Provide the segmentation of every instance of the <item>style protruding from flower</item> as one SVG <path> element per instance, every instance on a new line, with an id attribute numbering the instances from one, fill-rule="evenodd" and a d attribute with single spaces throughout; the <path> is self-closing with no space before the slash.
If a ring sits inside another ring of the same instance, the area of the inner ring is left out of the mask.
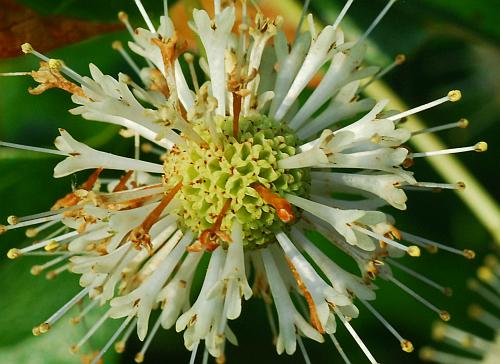
<path id="1" fill-rule="evenodd" d="M 132 36 L 127 48 L 145 60 L 139 65 L 119 41 L 112 45 L 134 73 L 109 76 L 90 63 L 90 76 L 81 76 L 60 60 L 50 59 L 26 43 L 21 50 L 40 59 L 39 71 L 6 73 L 2 76 L 30 75 L 39 85 L 29 92 L 37 94 L 56 87 L 68 92 L 77 106 L 69 111 L 81 118 L 121 126 L 120 136 L 133 138 L 136 153 L 130 158 L 96 150 L 74 139 L 68 131 L 61 129 L 53 150 L 0 141 L 0 146 L 52 154 L 64 158 L 54 169 L 55 178 L 86 170 L 94 171 L 84 184 L 57 201 L 49 211 L 8 219 L 8 225 L 0 226 L 0 233 L 26 227 L 28 237 L 38 239 L 33 244 L 8 251 L 11 259 L 34 255 L 49 259 L 31 269 L 36 276 L 46 271 L 49 279 L 67 271 L 80 275 L 81 291 L 32 331 L 36 336 L 45 333 L 79 304 L 83 308 L 71 321 L 76 325 L 102 305 L 106 310 L 71 350 L 78 353 L 109 319 L 121 320 L 118 329 L 99 351 L 90 353 L 91 364 L 98 363 L 111 346 L 122 353 L 134 329 L 143 344 L 135 362 L 142 362 L 159 327 L 181 331 L 194 364 L 199 347 L 223 364 L 227 343 L 238 344 L 229 322 L 240 317 L 243 301 L 255 296 L 263 298 L 277 353 L 294 354 L 298 345 L 308 363 L 304 337 L 320 342 L 329 337 L 346 363 L 350 362 L 336 337 L 337 321 L 345 327 L 371 363 L 377 362 L 354 328 L 360 303 L 394 336 L 404 351 L 413 352 L 413 344 L 401 335 L 377 309 L 374 280 L 382 279 L 390 282 L 447 321 L 450 315 L 417 293 L 397 277 L 401 271 L 449 296 L 452 291 L 409 267 L 399 258 L 420 256 L 422 250 L 432 252 L 441 249 L 473 259 L 473 251 L 453 248 L 402 230 L 391 215 L 379 209 L 386 206 L 405 211 L 408 191 L 462 190 L 464 183 L 449 184 L 418 181 L 409 169 L 416 158 L 470 151 L 486 151 L 485 142 L 468 147 L 426 152 L 410 152 L 407 142 L 415 135 L 467 126 L 467 120 L 410 132 L 403 123 L 406 117 L 461 98 L 460 91 L 451 91 L 443 97 L 406 111 L 387 110 L 389 101 L 364 98 L 361 91 L 405 59 L 401 54 L 386 68 L 364 65 L 365 41 L 396 0 L 390 0 L 365 33 L 356 41 L 346 42 L 340 23 L 354 1 L 349 0 L 334 23 L 317 32 L 312 16 L 308 16 L 309 30 L 287 38 L 281 17 L 271 20 L 242 1 L 233 6 L 215 0 L 213 17 L 206 10 L 194 10 L 191 26 L 204 49 L 188 52 L 168 13 L 168 5 L 156 25 L 139 0 L 134 0 L 147 26 L 133 29 L 125 12 L 118 15 Z M 360 269 L 359 275 L 351 274 L 337 263 L 340 254 L 350 256 Z M 312 237 L 314 232 L 322 234 L 337 251 L 329 257 Z M 200 291 L 194 292 L 193 281 L 196 275 L 205 275 Z M 319 80 L 308 97 L 306 89 L 313 79 Z M 157 158 L 157 162 L 141 160 L 141 151 L 149 160 Z M 205 272 L 201 261 L 209 261 Z M 121 171 L 118 177 L 109 170 Z"/>
<path id="2" fill-rule="evenodd" d="M 487 339 L 462 329 L 443 323 L 436 323 L 433 328 L 433 338 L 439 342 L 443 342 L 456 349 L 460 352 L 452 352 L 437 350 L 430 347 L 425 347 L 420 350 L 420 356 L 422 360 L 440 364 L 462 363 L 467 364 L 496 364 L 500 356 L 500 318 L 499 314 L 500 306 L 500 265 L 497 254 L 488 255 L 485 259 L 484 265 L 479 268 L 477 272 L 478 279 L 471 278 L 468 282 L 468 288 L 481 297 L 485 304 L 491 308 L 486 309 L 477 304 L 471 305 L 468 310 L 469 316 L 491 330 L 494 334 L 493 339 Z"/>

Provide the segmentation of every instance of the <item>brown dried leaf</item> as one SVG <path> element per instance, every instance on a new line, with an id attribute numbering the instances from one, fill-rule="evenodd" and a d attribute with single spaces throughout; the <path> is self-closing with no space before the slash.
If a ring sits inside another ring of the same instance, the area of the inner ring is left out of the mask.
<path id="1" fill-rule="evenodd" d="M 26 42 L 32 43 L 33 47 L 41 52 L 47 52 L 56 48 L 60 47 L 86 39 L 96 35 L 121 29 L 123 27 L 119 24 L 90 22 L 62 16 L 42 16 L 30 8 L 19 4 L 14 0 L 0 0 L 0 42 L 0 58 L 7 58 L 21 55 L 20 45 Z"/>

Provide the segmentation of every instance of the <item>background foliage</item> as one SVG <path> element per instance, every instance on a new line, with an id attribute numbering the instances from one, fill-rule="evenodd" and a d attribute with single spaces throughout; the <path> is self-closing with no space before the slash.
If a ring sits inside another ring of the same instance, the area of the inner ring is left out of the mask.
<path id="1" fill-rule="evenodd" d="M 469 145 L 483 139 L 489 142 L 490 152 L 480 155 L 470 153 L 460 157 L 495 198 L 500 198 L 498 167 L 500 122 L 500 17 L 497 0 L 409 0 L 398 2 L 370 38 L 381 52 L 372 54 L 370 61 L 383 66 L 398 53 L 406 53 L 408 62 L 391 73 L 386 80 L 408 105 L 417 105 L 445 94 L 448 90 L 458 88 L 464 92 L 463 101 L 431 110 L 422 115 L 431 126 L 465 117 L 471 120 L 470 129 L 446 132 L 441 135 L 448 146 Z M 31 328 L 45 319 L 77 291 L 77 277 L 64 274 L 51 281 L 29 275 L 29 269 L 39 259 L 25 258 L 13 262 L 1 257 L 0 264 L 0 363 L 56 364 L 79 363 L 79 358 L 70 354 L 68 348 L 83 331 L 83 327 L 73 327 L 63 319 L 50 334 L 35 339 L 31 334 Z M 478 260 L 471 262 L 442 252 L 436 255 L 423 254 L 419 259 L 405 258 L 407 264 L 455 290 L 455 297 L 444 297 L 401 273 L 400 277 L 437 305 L 450 311 L 455 325 L 471 329 L 475 333 L 488 336 L 488 332 L 467 319 L 465 312 L 468 304 L 478 299 L 464 289 L 464 282 L 494 243 L 489 235 L 454 194 L 411 193 L 407 212 L 396 215 L 400 227 L 460 248 L 470 247 L 478 252 Z M 33 81 L 20 78 L 0 78 L 0 139 L 32 145 L 49 145 L 56 136 L 58 127 L 63 127 L 95 147 L 125 155 L 131 152 L 131 140 L 114 137 L 117 129 L 99 123 L 81 120 L 67 113 L 72 104 L 67 95 L 59 91 L 48 92 L 41 96 L 31 96 L 26 91 Z M 75 181 L 84 179 L 83 175 L 54 180 L 51 171 L 57 159 L 24 152 L 0 149 L 0 222 L 13 213 L 20 216 L 44 210 L 68 190 Z M 227 358 L 232 363 L 253 363 L 257 358 L 262 363 L 303 363 L 299 352 L 291 358 L 275 354 L 261 301 L 254 300 L 246 304 L 242 317 L 232 324 L 241 342 L 238 348 L 229 347 Z M 430 342 L 430 325 L 436 316 L 395 288 L 382 282 L 375 306 L 417 347 Z M 141 25 L 133 1 L 65 0 L 18 0 L 44 16 L 73 17 L 88 21 L 115 22 L 117 10 L 128 10 L 134 25 Z M 114 39 L 127 39 L 127 35 L 120 31 L 94 37 L 53 51 L 49 56 L 63 59 L 80 73 L 86 74 L 88 62 L 96 63 L 105 73 L 114 74 L 121 70 L 130 71 L 116 52 L 109 48 Z M 398 343 L 362 308 L 360 317 L 353 324 L 381 363 L 419 363 L 418 355 L 402 353 Z M 182 337 L 171 330 L 160 332 L 147 354 L 146 363 L 187 362 L 188 356 L 182 344 Z M 349 14 L 349 23 L 364 30 L 384 4 L 385 0 L 357 0 Z M 324 23 L 331 23 L 344 1 L 311 0 L 311 11 Z M 313 362 L 342 362 L 332 346 L 306 343 Z M 37 66 L 33 57 L 0 60 L 0 72 L 31 70 Z M 338 337 L 354 363 L 367 362 L 350 337 L 341 328 Z M 135 340 L 123 356 L 108 353 L 105 363 L 130 363 L 141 345 Z M 22 234 L 14 232 L 0 237 L 0 256 L 24 239 Z M 420 180 L 439 181 L 437 175 L 422 159 L 414 168 Z M 93 349 L 99 348 L 114 329 L 111 324 L 92 341 Z M 161 13 L 161 1 L 143 1 L 153 18 Z M 332 259 L 345 260 L 337 251 L 332 251 Z"/>

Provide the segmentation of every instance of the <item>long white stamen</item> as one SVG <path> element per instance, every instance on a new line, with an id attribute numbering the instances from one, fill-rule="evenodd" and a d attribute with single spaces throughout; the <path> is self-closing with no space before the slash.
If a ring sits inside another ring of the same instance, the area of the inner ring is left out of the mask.
<path id="1" fill-rule="evenodd" d="M 275 321 L 274 316 L 272 309 L 271 304 L 264 302 L 266 313 L 268 320 L 273 339 L 273 343 L 274 343 L 278 335 L 278 333 Z"/>
<path id="2" fill-rule="evenodd" d="M 112 48 L 119 52 L 120 54 L 133 70 L 139 77 L 140 78 L 142 78 L 140 69 L 136 62 L 135 62 L 124 48 L 121 42 L 120 41 L 116 41 L 112 43 Z"/>
<path id="3" fill-rule="evenodd" d="M 220 14 L 221 10 L 221 0 L 214 0 L 214 12 L 216 16 Z"/>
<path id="4" fill-rule="evenodd" d="M 46 148 L 37 147 L 18 144 L 0 141 L 0 146 L 5 147 L 17 149 L 25 150 L 42 153 L 49 154 L 64 156 L 68 156 L 69 154 L 68 153 L 63 151 Z"/>
<path id="5" fill-rule="evenodd" d="M 194 346 L 190 357 L 189 364 L 194 364 L 196 359 L 196 355 L 198 350 L 199 344 L 199 342 L 197 342 Z"/>
<path id="6" fill-rule="evenodd" d="M 203 356 L 202 364 L 208 364 L 209 353 L 206 347 L 205 348 Z"/>
<path id="7" fill-rule="evenodd" d="M 468 332 L 443 323 L 436 323 L 433 327 L 433 338 L 438 341 L 443 341 L 454 346 L 476 354 L 483 355 L 491 348 L 491 342 L 490 342 Z"/>
<path id="8" fill-rule="evenodd" d="M 109 340 L 108 340 L 104 346 L 99 352 L 96 357 L 92 360 L 91 364 L 97 364 L 105 353 L 108 351 L 111 346 L 116 340 L 118 337 L 125 329 L 131 320 L 132 320 L 133 316 L 128 316 L 122 323 Z"/>
<path id="9" fill-rule="evenodd" d="M 151 143 L 142 143 L 141 146 L 141 151 L 144 153 L 150 153 L 154 154 L 158 156 L 163 156 L 161 155 L 165 154 L 165 150 L 163 150 L 159 148 L 154 147 Z"/>
<path id="10" fill-rule="evenodd" d="M 72 346 L 71 349 L 72 352 L 77 353 L 82 346 L 91 338 L 104 323 L 109 317 L 109 311 L 108 311 L 103 315 L 102 315 L 98 321 L 94 323 L 94 324 L 88 331 L 80 340 L 77 344 Z"/>
<path id="11" fill-rule="evenodd" d="M 135 0 L 135 3 L 137 7 L 149 29 L 152 34 L 156 33 L 156 30 L 152 23 L 152 22 L 143 5 L 141 1 L 142 0 Z"/>
<path id="12" fill-rule="evenodd" d="M 395 260 L 387 257 L 386 261 L 387 261 L 392 265 L 414 277 L 432 287 L 440 291 L 444 294 L 447 295 L 451 295 L 451 289 L 447 287 L 445 287 L 437 283 L 423 275 L 399 263 Z"/>
<path id="13" fill-rule="evenodd" d="M 419 183 L 408 185 L 403 184 L 400 188 L 407 190 L 426 191 L 430 191 L 435 192 L 433 191 L 444 189 L 461 190 L 465 189 L 465 185 L 463 182 L 459 182 L 451 184 L 440 183 L 426 182 L 417 182 Z"/>
<path id="14" fill-rule="evenodd" d="M 378 363 L 359 336 L 354 329 L 350 324 L 342 313 L 335 306 L 334 310 L 337 315 L 346 328 L 354 339 L 363 352 L 370 362 L 372 364 L 378 364 Z"/>
<path id="15" fill-rule="evenodd" d="M 500 298 L 496 294 L 492 292 L 476 280 L 474 279 L 470 279 L 467 283 L 468 288 L 481 296 L 495 306 L 500 309 Z"/>
<path id="16" fill-rule="evenodd" d="M 352 4 L 354 0 L 348 0 L 339 14 L 336 19 L 332 26 L 335 30 L 341 22 L 345 16 L 347 12 Z"/>
<path id="17" fill-rule="evenodd" d="M 378 240 L 381 240 L 390 245 L 398 249 L 402 250 L 406 252 L 411 256 L 415 257 L 420 256 L 420 249 L 415 246 L 406 246 L 382 235 L 376 233 L 372 231 L 355 224 L 353 224 L 351 229 L 357 230 L 361 232 Z"/>
<path id="18" fill-rule="evenodd" d="M 433 156 L 452 154 L 467 152 L 473 151 L 478 152 L 485 152 L 487 149 L 487 143 L 482 141 L 483 142 L 479 142 L 472 146 L 455 148 L 433 151 L 426 152 L 412 153 L 408 155 L 408 158 L 428 157 Z"/>
<path id="19" fill-rule="evenodd" d="M 46 275 L 46 279 L 51 280 L 55 278 L 61 273 L 66 271 L 69 270 L 70 266 L 70 263 L 67 263 L 60 267 L 58 267 L 58 268 L 48 272 Z"/>
<path id="20" fill-rule="evenodd" d="M 50 221 L 37 227 L 27 229 L 25 233 L 28 238 L 32 238 L 36 236 L 41 232 L 55 225 L 60 222 L 58 219 L 57 219 Z"/>
<path id="21" fill-rule="evenodd" d="M 364 300 L 360 300 L 367 308 L 383 325 L 400 343 L 403 351 L 408 352 L 412 352 L 414 348 L 412 343 L 408 340 L 404 339 L 394 327 L 375 309 L 371 304 Z"/>
<path id="22" fill-rule="evenodd" d="M 386 119 L 393 121 L 415 114 L 420 112 L 434 107 L 449 101 L 454 102 L 460 100 L 461 96 L 461 92 L 457 90 L 451 90 L 446 96 L 409 110 L 389 117 Z"/>
<path id="23" fill-rule="evenodd" d="M 32 220 L 49 216 L 57 215 L 63 212 L 65 212 L 76 208 L 76 206 L 75 206 L 70 207 L 61 209 L 45 211 L 43 212 L 16 218 L 17 222 L 20 223 L 26 221 Z"/>
<path id="24" fill-rule="evenodd" d="M 357 92 L 358 94 L 362 92 L 371 84 L 376 81 L 382 78 L 396 67 L 404 63 L 404 62 L 406 58 L 403 54 L 398 54 L 395 58 L 393 62 L 392 62 L 377 73 L 367 82 L 360 87 Z"/>
<path id="25" fill-rule="evenodd" d="M 89 86 L 85 81 L 82 76 L 61 62 L 61 72 L 65 74 L 72 79 L 77 82 L 83 85 Z M 34 55 L 38 58 L 45 62 L 50 62 L 50 59 L 48 57 L 37 51 L 28 43 L 24 43 L 21 47 L 23 53 L 28 54 L 30 53 Z"/>
<path id="26" fill-rule="evenodd" d="M 75 324 L 75 325 L 81 322 L 82 318 L 83 318 L 94 308 L 98 305 L 99 301 L 100 295 L 90 301 L 77 316 L 76 316 L 70 319 L 71 323 Z"/>
<path id="27" fill-rule="evenodd" d="M 395 284 L 404 291 L 422 304 L 438 314 L 443 321 L 449 321 L 450 317 L 449 313 L 446 311 L 440 309 L 419 295 L 414 291 L 401 282 L 395 278 L 393 277 L 389 277 L 389 280 Z"/>
<path id="28" fill-rule="evenodd" d="M 136 327 L 137 317 L 135 317 L 125 332 L 120 340 L 116 342 L 115 347 L 115 351 L 118 353 L 122 353 L 125 351 L 126 343 L 129 338 L 132 334 L 134 330 Z"/>
<path id="29" fill-rule="evenodd" d="M 311 0 L 305 0 L 302 10 L 301 16 L 296 28 L 295 35 L 295 41 L 298 37 L 301 29 L 309 7 L 310 1 Z"/>
<path id="30" fill-rule="evenodd" d="M 65 304 L 56 312 L 43 323 L 39 326 L 33 329 L 33 333 L 36 335 L 47 332 L 51 327 L 55 323 L 65 314 L 77 303 L 86 296 L 92 287 L 90 286 L 82 290 L 72 298 Z"/>
<path id="31" fill-rule="evenodd" d="M 431 361 L 442 364 L 481 364 L 481 361 L 473 359 L 465 358 L 464 357 L 439 351 L 427 347 L 423 347 L 420 353 L 421 359 L 425 361 Z"/>
<path id="32" fill-rule="evenodd" d="M 128 31 L 130 35 L 134 40 L 136 36 L 136 35 L 129 21 L 128 16 L 125 12 L 122 11 L 118 13 L 118 19 L 124 24 Z"/>
<path id="33" fill-rule="evenodd" d="M 161 322 L 161 315 L 160 315 L 149 333 L 141 349 L 136 355 L 134 359 L 136 363 L 140 363 L 143 362 L 145 354 L 150 345 L 160 326 Z"/>
<path id="34" fill-rule="evenodd" d="M 359 39 L 358 42 L 362 42 L 366 40 L 366 39 L 375 28 L 396 1 L 397 0 L 389 0 L 389 1 L 383 9 L 378 15 L 369 27 L 365 32 Z"/>
<path id="35" fill-rule="evenodd" d="M 462 250 L 438 243 L 425 238 L 414 235 L 406 232 L 400 231 L 403 240 L 405 240 L 425 248 L 430 249 L 434 249 L 438 248 L 455 254 L 461 255 L 468 259 L 472 259 L 475 257 L 475 253 L 471 250 L 467 249 Z"/>
<path id="36" fill-rule="evenodd" d="M 7 255 L 11 260 L 17 258 L 25 253 L 33 251 L 42 248 L 46 247 L 50 244 L 54 244 L 75 236 L 79 234 L 78 231 L 73 231 L 62 235 L 55 238 L 48 239 L 40 242 L 21 249 L 16 248 L 10 249 Z"/>
<path id="37" fill-rule="evenodd" d="M 10 230 L 38 224 L 50 222 L 50 223 L 56 220 L 56 222 L 62 219 L 62 215 L 50 215 L 52 216 L 43 217 L 36 219 L 20 222 L 15 222 L 17 223 L 11 225 L 5 226 L 5 230 Z"/>
<path id="38" fill-rule="evenodd" d="M 484 325 L 493 329 L 494 330 L 500 330 L 500 319 L 495 315 L 485 310 L 481 307 L 477 305 L 473 305 L 469 307 L 468 313 L 469 311 L 469 316 L 478 321 Z"/>
<path id="39" fill-rule="evenodd" d="M 32 266 L 31 270 L 31 274 L 36 275 L 40 274 L 42 272 L 46 269 L 58 264 L 59 263 L 65 260 L 73 254 L 69 254 L 65 254 L 60 256 L 45 263 L 41 265 L 36 265 Z"/>
<path id="40" fill-rule="evenodd" d="M 351 364 L 351 362 L 347 356 L 345 352 L 342 348 L 340 344 L 334 335 L 335 334 L 330 334 L 329 336 L 340 355 L 346 364 Z"/>
<path id="41" fill-rule="evenodd" d="M 469 124 L 468 120 L 463 118 L 458 121 L 433 127 L 421 129 L 416 131 L 412 132 L 412 136 L 413 136 L 426 133 L 431 133 L 450 129 L 455 128 L 466 128 Z"/>
<path id="42" fill-rule="evenodd" d="M 31 72 L 7 72 L 5 73 L 0 73 L 0 77 L 5 77 L 22 76 L 31 76 Z"/>
<path id="43" fill-rule="evenodd" d="M 297 341 L 300 349 L 304 358 L 304 360 L 305 364 L 311 364 L 311 361 L 307 352 L 304 344 L 302 339 L 299 334 L 297 337 Z"/>
<path id="44" fill-rule="evenodd" d="M 164 13 L 165 17 L 169 18 L 168 17 L 169 11 L 168 4 L 168 0 L 163 0 L 164 9 Z"/>
<path id="45" fill-rule="evenodd" d="M 199 91 L 199 84 L 195 68 L 194 67 L 194 56 L 190 53 L 185 53 L 184 56 L 185 61 L 187 62 L 191 78 L 195 92 L 198 93 Z"/>

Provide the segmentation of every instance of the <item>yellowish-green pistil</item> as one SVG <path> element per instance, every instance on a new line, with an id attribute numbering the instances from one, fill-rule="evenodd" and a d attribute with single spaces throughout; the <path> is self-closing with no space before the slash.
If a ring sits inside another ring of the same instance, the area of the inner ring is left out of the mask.
<path id="1" fill-rule="evenodd" d="M 209 145 L 202 145 L 189 141 L 186 147 L 176 147 L 167 154 L 164 166 L 167 190 L 172 188 L 181 181 L 183 186 L 176 197 L 181 200 L 181 206 L 176 210 L 182 224 L 199 233 L 213 225 L 227 200 L 231 200 L 230 208 L 225 215 L 221 225 L 221 231 L 230 232 L 231 221 L 235 217 L 242 224 L 245 237 L 246 249 L 264 246 L 275 241 L 273 230 L 284 225 L 277 215 L 275 208 L 265 202 L 252 185 L 259 184 L 276 194 L 292 193 L 305 197 L 308 193 L 308 169 L 300 169 L 285 170 L 277 168 L 277 161 L 295 154 L 295 147 L 297 139 L 290 129 L 278 124 L 268 117 L 262 115 L 239 119 L 239 141 L 233 137 L 232 118 L 216 118 L 215 122 L 225 135 L 217 145 L 212 139 L 202 120 L 194 127 L 196 131 Z"/>

